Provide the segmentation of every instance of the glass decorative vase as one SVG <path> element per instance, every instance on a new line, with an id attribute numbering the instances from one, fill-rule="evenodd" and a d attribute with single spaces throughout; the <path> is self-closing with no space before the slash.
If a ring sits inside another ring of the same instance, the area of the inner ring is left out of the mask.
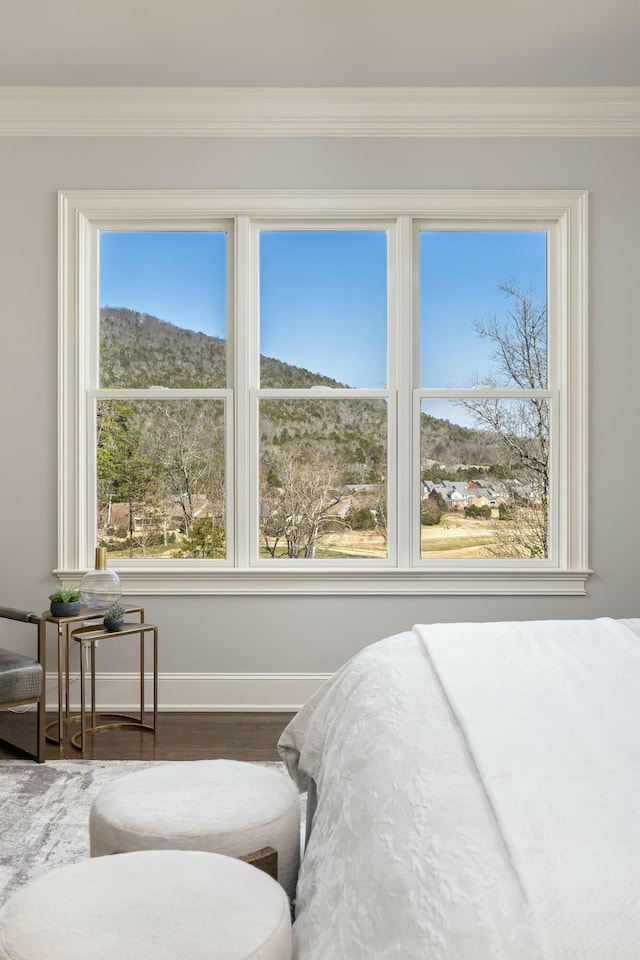
<path id="1" fill-rule="evenodd" d="M 115 571 L 106 566 L 106 548 L 98 547 L 95 552 L 95 570 L 88 572 L 82 579 L 79 586 L 82 602 L 92 610 L 97 611 L 105 610 L 118 601 L 122 594 L 122 590 L 119 577 Z"/>

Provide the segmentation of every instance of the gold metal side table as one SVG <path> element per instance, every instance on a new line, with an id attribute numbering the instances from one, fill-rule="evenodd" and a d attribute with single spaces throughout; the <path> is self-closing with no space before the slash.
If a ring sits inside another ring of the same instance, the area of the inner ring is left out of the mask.
<path id="1" fill-rule="evenodd" d="M 58 719 L 46 725 L 46 739 L 55 744 L 62 744 L 65 738 L 65 731 L 67 723 L 78 722 L 79 716 L 70 716 L 70 698 L 69 689 L 70 685 L 69 654 L 70 625 L 104 618 L 104 611 L 97 611 L 83 604 L 78 614 L 66 617 L 54 617 L 49 610 L 45 610 L 42 615 L 44 620 L 57 626 L 58 656 L 57 684 L 58 688 Z M 144 621 L 144 608 L 136 606 L 126 607 L 126 615 L 137 614 L 141 623 Z M 57 738 L 48 732 L 57 726 Z"/>
<path id="2" fill-rule="evenodd" d="M 80 661 L 80 680 L 81 698 L 80 731 L 71 737 L 70 743 L 84 754 L 87 735 L 117 728 L 128 728 L 148 730 L 155 733 L 157 725 L 158 699 L 158 627 L 154 624 L 126 622 L 118 631 L 109 631 L 102 627 L 97 628 L 92 625 L 77 628 L 71 631 L 71 639 L 79 643 Z M 98 642 L 135 635 L 139 634 L 140 652 L 140 717 L 116 713 L 101 714 L 114 719 L 108 722 L 98 723 L 95 702 L 96 668 L 95 670 L 96 648 Z M 145 670 L 145 636 L 148 632 L 153 634 L 153 723 L 145 723 Z M 90 656 L 90 709 L 91 725 L 86 727 L 87 711 L 85 688 L 86 681 L 85 666 L 85 648 L 89 648 Z"/>

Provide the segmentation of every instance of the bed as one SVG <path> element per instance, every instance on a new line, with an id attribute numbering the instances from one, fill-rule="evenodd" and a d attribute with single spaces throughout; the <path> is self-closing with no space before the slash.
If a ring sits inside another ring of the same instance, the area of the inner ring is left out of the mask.
<path id="1" fill-rule="evenodd" d="M 602 620 L 422 625 L 367 647 L 336 673 L 299 712 L 280 737 L 279 750 L 300 790 L 311 789 L 317 800 L 298 883 L 294 935 L 294 960 L 579 960 L 638 960 L 640 956 L 640 620 Z"/>

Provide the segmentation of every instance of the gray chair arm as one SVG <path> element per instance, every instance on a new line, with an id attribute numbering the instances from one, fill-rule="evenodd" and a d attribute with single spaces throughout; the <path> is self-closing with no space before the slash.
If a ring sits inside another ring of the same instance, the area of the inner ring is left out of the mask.
<path id="1" fill-rule="evenodd" d="M 13 608 L 0 606 L 0 618 L 14 620 L 29 623 L 36 623 L 40 621 L 41 617 L 34 613 Z"/>

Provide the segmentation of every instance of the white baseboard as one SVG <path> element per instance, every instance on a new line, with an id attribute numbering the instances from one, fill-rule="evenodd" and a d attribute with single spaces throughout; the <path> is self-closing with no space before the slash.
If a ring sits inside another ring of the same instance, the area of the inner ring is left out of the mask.
<path id="1" fill-rule="evenodd" d="M 330 677 L 324 674 L 177 674 L 161 673 L 159 677 L 159 710 L 163 712 L 262 711 L 295 711 Z M 139 675 L 134 673 L 99 673 L 96 678 L 96 703 L 101 712 L 139 709 Z M 47 710 L 57 711 L 57 674 L 47 674 Z M 70 698 L 72 711 L 80 708 L 79 673 L 72 673 L 70 677 Z M 152 701 L 152 678 L 148 673 L 145 677 L 145 699 L 148 708 Z"/>

